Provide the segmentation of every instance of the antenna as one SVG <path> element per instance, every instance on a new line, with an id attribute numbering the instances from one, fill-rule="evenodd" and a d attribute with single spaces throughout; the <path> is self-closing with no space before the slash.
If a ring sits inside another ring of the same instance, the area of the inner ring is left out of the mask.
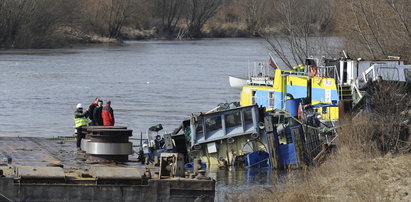
<path id="1" fill-rule="evenodd" d="M 247 69 L 247 77 L 250 78 L 250 67 L 249 62 L 250 64 L 250 59 L 248 56 Z"/>
<path id="2" fill-rule="evenodd" d="M 140 133 L 141 131 L 140 138 L 140 150 L 143 150 L 142 138 L 143 134 L 141 130 Z"/>

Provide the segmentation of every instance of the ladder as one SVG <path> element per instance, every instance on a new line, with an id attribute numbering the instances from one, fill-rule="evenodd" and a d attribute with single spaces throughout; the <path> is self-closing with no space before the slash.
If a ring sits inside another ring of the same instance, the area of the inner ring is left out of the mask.
<path id="1" fill-rule="evenodd" d="M 351 85 L 345 84 L 338 84 L 338 88 L 339 100 L 342 101 L 353 101 L 353 99 Z"/>

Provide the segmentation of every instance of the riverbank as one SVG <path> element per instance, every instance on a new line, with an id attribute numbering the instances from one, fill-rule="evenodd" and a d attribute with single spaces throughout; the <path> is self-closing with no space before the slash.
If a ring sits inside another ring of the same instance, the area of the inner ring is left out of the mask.
<path id="1" fill-rule="evenodd" d="M 331 156 L 329 160 L 319 167 L 305 172 L 305 177 L 297 179 L 291 174 L 284 186 L 277 189 L 253 189 L 248 192 L 234 193 L 230 193 L 226 195 L 225 200 L 230 201 L 331 201 L 410 201 L 411 172 L 411 154 L 395 155 L 389 154 L 382 157 L 370 158 L 363 156 L 357 156 L 347 149 L 340 149 L 338 152 Z"/>
<path id="2" fill-rule="evenodd" d="M 16 48 L 20 49 L 33 48 L 59 48 L 83 44 L 120 44 L 126 40 L 188 40 L 192 39 L 187 34 L 184 28 L 180 28 L 180 34 L 168 36 L 159 32 L 158 28 L 154 27 L 150 29 L 139 29 L 131 27 L 123 27 L 120 32 L 119 36 L 116 38 L 112 38 L 104 36 L 91 32 L 85 32 L 79 28 L 67 26 L 61 26 L 45 37 L 38 40 L 38 41 L 31 43 L 30 40 L 24 40 L 24 43 L 18 43 L 16 44 L 12 43 L 8 45 L 4 44 L 0 47 L 7 48 Z M 204 26 L 202 37 L 196 39 L 213 38 L 259 38 L 259 36 L 254 36 L 249 33 L 245 24 L 237 23 L 228 23 L 224 24 L 215 24 Z M 271 30 L 275 30 L 273 27 Z"/>
<path id="3" fill-rule="evenodd" d="M 20 43 L 10 43 L 0 44 L 0 48 L 34 49 L 55 48 L 62 48 L 74 45 L 89 44 L 120 44 L 126 40 L 188 40 L 192 39 L 182 31 L 182 35 L 178 35 L 169 36 L 163 35 L 154 27 L 151 29 L 138 29 L 130 27 L 123 27 L 118 38 L 111 38 L 94 33 L 87 33 L 75 27 L 64 26 L 58 28 L 54 31 L 43 38 L 24 40 Z M 233 24 L 226 24 L 215 27 L 209 26 L 205 27 L 203 36 L 196 39 L 215 38 L 260 38 L 257 36 L 251 36 L 247 31 L 245 26 Z"/>

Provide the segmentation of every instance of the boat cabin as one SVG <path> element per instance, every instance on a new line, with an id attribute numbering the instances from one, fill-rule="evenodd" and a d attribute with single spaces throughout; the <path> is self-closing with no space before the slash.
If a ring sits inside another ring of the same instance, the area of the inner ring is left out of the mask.
<path id="1" fill-rule="evenodd" d="M 256 141 L 259 137 L 261 132 L 259 128 L 260 116 L 258 105 L 249 105 L 251 106 L 238 107 L 231 109 L 191 116 L 190 125 L 191 154 L 192 158 L 199 158 L 208 165 L 213 166 L 228 164 L 233 165 L 238 157 L 248 153 L 256 151 L 264 147 L 263 143 Z"/>
<path id="2" fill-rule="evenodd" d="M 243 86 L 240 103 L 241 106 L 254 105 L 265 107 L 267 110 L 280 109 L 286 110 L 286 100 L 301 99 L 303 105 L 314 105 L 323 104 L 334 105 L 323 109 L 319 107 L 315 109 L 323 115 L 323 119 L 338 119 L 338 109 L 337 105 L 339 100 L 336 83 L 334 79 L 330 78 L 314 76 L 314 77 L 303 74 L 301 72 L 289 71 L 277 69 L 275 72 L 273 86 L 267 86 L 247 85 Z"/>
<path id="3" fill-rule="evenodd" d="M 351 85 L 355 82 L 357 78 L 362 78 L 362 73 L 366 71 L 370 67 L 374 65 L 378 65 L 383 66 L 388 68 L 392 68 L 400 65 L 404 65 L 404 61 L 397 57 L 389 57 L 388 59 L 382 60 L 362 60 L 361 58 L 357 59 L 351 59 L 329 60 L 325 61 L 326 66 L 335 66 L 337 74 L 333 77 L 336 79 L 338 85 Z"/>

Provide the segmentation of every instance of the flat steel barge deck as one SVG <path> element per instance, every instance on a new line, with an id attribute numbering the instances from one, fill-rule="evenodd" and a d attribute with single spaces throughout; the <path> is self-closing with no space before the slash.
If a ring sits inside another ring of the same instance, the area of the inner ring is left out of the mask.
<path id="1" fill-rule="evenodd" d="M 91 163 L 86 161 L 85 154 L 76 150 L 75 142 L 71 140 L 49 139 L 34 137 L 0 137 L 0 201 L 144 201 L 214 201 L 215 191 L 215 181 L 204 177 L 191 179 L 180 177 L 167 177 L 161 176 L 161 168 L 155 167 L 148 167 L 135 161 L 134 155 L 130 155 L 130 161 L 123 163 Z"/>

